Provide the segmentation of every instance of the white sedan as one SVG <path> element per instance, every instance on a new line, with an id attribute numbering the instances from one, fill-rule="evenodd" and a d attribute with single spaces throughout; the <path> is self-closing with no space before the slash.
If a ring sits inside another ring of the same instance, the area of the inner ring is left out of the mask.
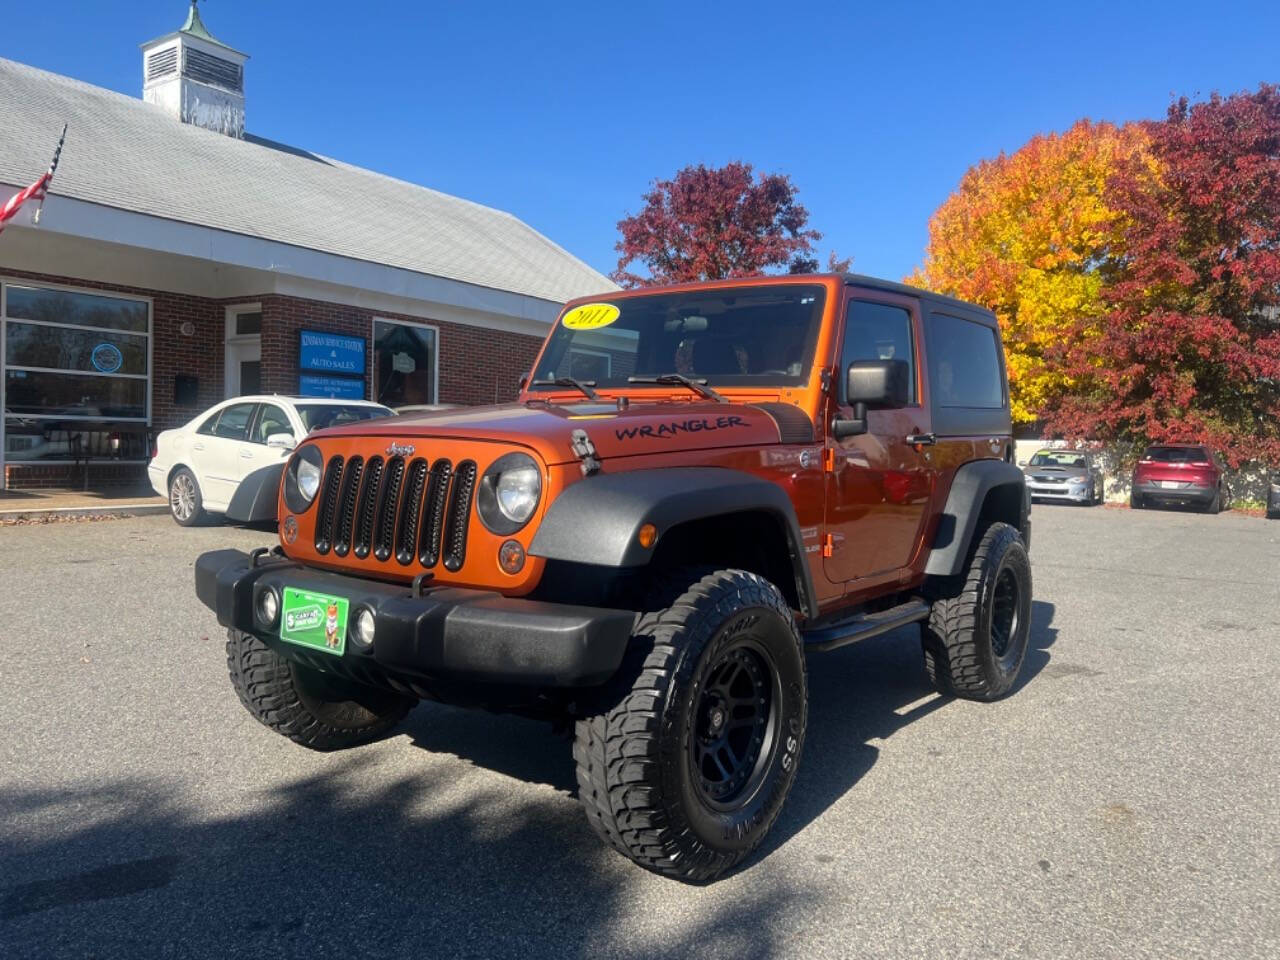
<path id="1" fill-rule="evenodd" d="M 337 424 L 394 415 L 390 408 L 369 401 L 271 396 L 239 396 L 212 407 L 183 426 L 159 433 L 148 469 L 150 484 L 160 495 L 167 496 L 174 521 L 187 527 L 200 522 L 207 513 L 225 513 L 242 482 L 257 477 L 255 485 L 262 488 L 262 499 L 271 493 L 270 517 L 274 518 L 274 490 L 268 491 L 262 480 L 274 475 L 261 472 L 283 463 L 301 439 L 312 431 Z M 262 519 L 258 515 L 236 519 Z"/>

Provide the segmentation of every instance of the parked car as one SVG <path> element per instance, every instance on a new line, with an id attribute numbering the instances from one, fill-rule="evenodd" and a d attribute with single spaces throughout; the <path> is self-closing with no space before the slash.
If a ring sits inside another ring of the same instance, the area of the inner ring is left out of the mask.
<path id="1" fill-rule="evenodd" d="M 1266 503 L 1266 518 L 1271 519 L 1280 519 L 1280 469 L 1271 474 L 1269 480 Z"/>
<path id="2" fill-rule="evenodd" d="M 422 698 L 543 717 L 573 728 L 578 801 L 602 840 L 648 869 L 691 882 L 705 883 L 738 866 L 764 840 L 796 778 L 809 711 L 806 670 L 819 670 L 816 653 L 889 633 L 921 652 L 927 678 L 945 694 L 990 702 L 1014 691 L 1026 656 L 1033 608 L 1025 475 L 1006 459 L 1013 442 L 998 324 L 991 312 L 918 289 L 866 278 L 829 275 L 757 278 L 622 291 L 568 304 L 550 334 L 516 403 L 336 427 L 298 445 L 278 485 L 279 553 L 212 550 L 195 561 L 195 593 L 225 628 L 230 681 L 244 707 L 262 724 L 305 747 L 329 751 L 382 737 Z M 572 376 L 576 355 L 606 347 L 614 361 L 591 381 Z M 986 727 L 988 741 L 1000 739 L 998 713 Z"/>
<path id="3" fill-rule="evenodd" d="M 1033 499 L 1064 501 L 1092 505 L 1102 503 L 1105 492 L 1103 470 L 1089 452 L 1058 449 L 1041 449 L 1030 460 L 1022 464 L 1028 489 Z"/>
<path id="4" fill-rule="evenodd" d="M 1225 470 L 1218 456 L 1202 444 L 1164 444 L 1149 446 L 1135 467 L 1131 492 L 1131 508 L 1140 509 L 1156 504 L 1176 504 L 1197 506 L 1207 513 L 1218 513 L 1229 504 L 1229 493 L 1225 480 Z"/>
<path id="5" fill-rule="evenodd" d="M 315 429 L 393 415 L 389 407 L 366 401 L 270 396 L 239 396 L 216 405 L 179 428 L 163 431 L 157 436 L 148 469 L 149 481 L 158 494 L 168 497 L 173 519 L 182 526 L 195 525 L 208 513 L 224 513 L 243 481 L 257 471 L 281 465 L 300 441 Z"/>

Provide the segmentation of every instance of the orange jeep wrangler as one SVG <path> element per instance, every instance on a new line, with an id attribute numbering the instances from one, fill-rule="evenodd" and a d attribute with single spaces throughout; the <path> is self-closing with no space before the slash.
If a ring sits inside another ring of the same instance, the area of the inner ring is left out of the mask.
<path id="1" fill-rule="evenodd" d="M 596 831 L 616 849 L 651 870 L 692 882 L 712 880 L 748 857 L 774 823 L 796 776 L 807 727 L 806 656 L 919 622 L 927 675 L 942 693 L 990 701 L 1011 691 L 1023 662 L 1031 617 L 1029 497 L 1013 456 L 1006 374 L 996 319 L 984 309 L 897 284 L 856 276 L 807 276 L 706 283 L 612 293 L 566 305 L 513 404 L 353 423 L 313 433 L 297 448 L 267 497 L 282 543 L 269 552 L 214 551 L 200 556 L 195 571 L 197 594 L 228 629 L 227 654 L 233 686 L 254 718 L 302 745 L 326 751 L 384 735 L 421 698 L 572 721 L 579 800 Z M 228 514 L 246 520 L 265 498 L 245 489 Z"/>

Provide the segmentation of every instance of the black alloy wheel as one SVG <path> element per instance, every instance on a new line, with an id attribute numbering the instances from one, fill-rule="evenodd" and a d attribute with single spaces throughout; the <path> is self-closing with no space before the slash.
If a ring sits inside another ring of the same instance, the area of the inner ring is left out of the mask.
<path id="1" fill-rule="evenodd" d="M 745 642 L 724 652 L 707 672 L 708 680 L 699 697 L 693 713 L 694 735 L 688 739 L 692 773 L 699 785 L 704 802 L 716 810 L 732 809 L 736 801 L 758 787 L 765 765 L 762 761 L 772 749 L 777 727 L 775 705 L 778 699 L 778 676 L 764 651 Z"/>

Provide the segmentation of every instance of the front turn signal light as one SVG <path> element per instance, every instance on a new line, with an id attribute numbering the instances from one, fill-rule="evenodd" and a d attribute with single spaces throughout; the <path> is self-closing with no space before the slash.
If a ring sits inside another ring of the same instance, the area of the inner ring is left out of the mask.
<path id="1" fill-rule="evenodd" d="M 658 532 L 656 526 L 650 523 L 646 523 L 641 526 L 637 535 L 637 539 L 640 546 L 646 549 L 650 548 L 655 544 Z"/>

